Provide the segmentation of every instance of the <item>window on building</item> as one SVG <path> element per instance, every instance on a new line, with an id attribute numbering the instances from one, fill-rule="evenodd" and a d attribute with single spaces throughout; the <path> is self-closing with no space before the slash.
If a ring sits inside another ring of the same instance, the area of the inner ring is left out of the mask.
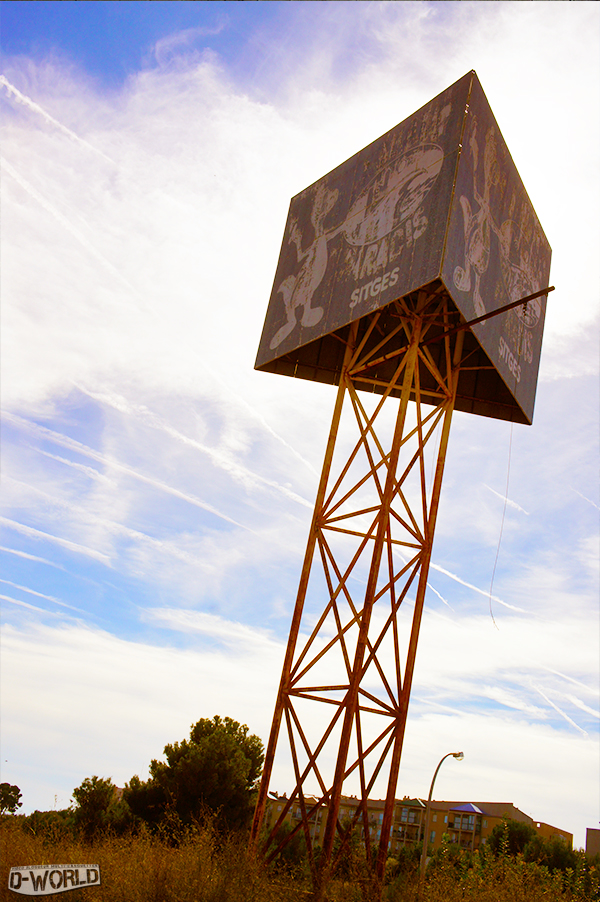
<path id="1" fill-rule="evenodd" d="M 444 818 L 444 823 L 447 824 L 448 822 L 448 815 L 445 815 Z"/>
<path id="2" fill-rule="evenodd" d="M 436 831 L 434 830 L 430 832 L 430 842 L 433 843 L 435 839 Z"/>
<path id="3" fill-rule="evenodd" d="M 437 814 L 433 814 L 433 819 L 432 817 L 433 822 L 436 822 L 437 820 Z"/>
<path id="4" fill-rule="evenodd" d="M 408 808 L 402 808 L 401 815 L 401 822 L 406 823 L 408 819 Z"/>

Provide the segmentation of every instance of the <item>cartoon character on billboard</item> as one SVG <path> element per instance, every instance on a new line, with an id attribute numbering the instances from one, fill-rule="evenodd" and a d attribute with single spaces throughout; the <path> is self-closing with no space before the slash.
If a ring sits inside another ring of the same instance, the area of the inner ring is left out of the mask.
<path id="1" fill-rule="evenodd" d="M 477 139 L 477 122 L 475 118 L 473 132 L 469 142 L 473 160 L 473 196 L 480 209 L 473 213 L 469 199 L 464 194 L 460 198 L 464 224 L 465 254 L 464 267 L 456 266 L 453 276 L 454 284 L 460 291 L 467 292 L 471 291 L 471 281 L 473 276 L 474 284 L 472 297 L 477 316 L 485 315 L 486 309 L 481 294 L 481 281 L 488 268 L 491 249 L 491 233 L 493 232 L 500 237 L 500 232 L 495 223 L 490 208 L 490 192 L 492 187 L 498 183 L 497 147 L 494 130 L 490 128 L 486 134 L 483 164 L 484 175 L 483 194 L 478 193 L 477 176 L 479 160 L 479 145 Z"/>
<path id="2" fill-rule="evenodd" d="M 528 254 L 529 247 L 521 229 L 515 221 L 508 219 L 502 223 L 499 233 L 499 237 L 501 252 L 501 269 L 503 281 L 510 301 L 516 301 L 539 290 L 541 283 L 540 279 L 535 277 L 533 273 L 534 268 Z M 534 299 L 528 303 L 518 307 L 514 311 L 524 325 L 529 328 L 536 327 L 541 315 L 541 307 L 539 299 Z"/>
<path id="3" fill-rule="evenodd" d="M 491 212 L 490 195 L 492 188 L 498 184 L 500 179 L 500 169 L 497 158 L 498 151 L 495 130 L 493 126 L 487 130 L 483 155 L 483 194 L 478 191 L 479 144 L 477 138 L 477 121 L 474 116 L 473 133 L 469 141 L 473 162 L 473 197 L 479 208 L 474 212 L 468 197 L 463 194 L 460 198 L 464 227 L 465 255 L 464 266 L 455 267 L 453 275 L 454 284 L 460 291 L 469 292 L 473 286 L 472 298 L 477 317 L 487 313 L 481 292 L 481 284 L 489 266 L 492 247 L 492 236 L 496 237 L 502 280 L 509 301 L 515 301 L 537 291 L 541 284 L 530 245 L 518 223 L 512 219 L 505 219 L 499 228 Z M 516 310 L 516 314 L 527 328 L 533 328 L 540 319 L 541 309 L 539 301 L 535 300 Z M 516 204 L 514 194 L 510 206 L 511 212 Z"/>
<path id="4" fill-rule="evenodd" d="M 443 151 L 438 145 L 424 144 L 405 152 L 394 161 L 387 161 L 356 200 L 342 223 L 333 229 L 326 230 L 324 220 L 339 198 L 337 189 L 329 190 L 323 183 L 317 188 L 310 217 L 316 237 L 306 250 L 302 250 L 302 235 L 296 220 L 292 220 L 288 242 L 296 245 L 297 259 L 302 265 L 297 275 L 288 275 L 279 286 L 276 292 L 282 295 L 287 320 L 270 340 L 270 349 L 275 350 L 296 327 L 299 308 L 303 308 L 300 322 L 305 328 L 317 325 L 323 317 L 324 309 L 320 306 L 312 306 L 313 295 L 323 280 L 328 264 L 328 242 L 341 233 L 350 246 L 363 247 L 380 241 L 417 211 L 436 180 L 443 162 Z"/>
<path id="5" fill-rule="evenodd" d="M 424 144 L 410 150 L 393 163 L 386 163 L 355 202 L 341 228 L 348 243 L 355 246 L 364 246 L 381 240 L 417 211 L 439 175 L 443 160 L 443 151 L 438 145 Z"/>
<path id="6" fill-rule="evenodd" d="M 322 280 L 327 268 L 328 258 L 327 241 L 332 235 L 326 236 L 324 222 L 325 218 L 336 202 L 338 195 L 338 190 L 329 191 L 323 184 L 317 190 L 310 218 L 315 231 L 315 240 L 306 250 L 302 251 L 302 236 L 296 220 L 291 222 L 289 242 L 296 245 L 298 262 L 302 261 L 302 266 L 298 274 L 288 276 L 277 289 L 283 298 L 287 321 L 275 334 L 269 344 L 272 351 L 293 331 L 297 323 L 297 308 L 303 308 L 301 325 L 310 327 L 318 324 L 323 315 L 323 307 L 311 307 L 313 295 Z"/>

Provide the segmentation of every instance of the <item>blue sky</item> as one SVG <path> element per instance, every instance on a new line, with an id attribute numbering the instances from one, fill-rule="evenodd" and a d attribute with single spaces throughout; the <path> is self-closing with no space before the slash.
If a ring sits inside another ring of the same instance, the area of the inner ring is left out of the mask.
<path id="1" fill-rule="evenodd" d="M 277 28 L 277 21 L 285 19 L 286 2 L 236 2 L 221 0 L 203 3 L 156 0 L 144 2 L 142 11 L 138 2 L 126 0 L 117 3 L 71 0 L 60 2 L 10 2 L 2 3 L 2 47 L 5 54 L 41 58 L 53 55 L 75 64 L 95 79 L 105 89 L 119 89 L 128 77 L 154 64 L 157 52 L 167 56 L 175 47 L 177 55 L 209 47 L 226 61 L 229 71 L 241 77 L 252 76 L 260 65 L 261 48 L 271 27 Z M 281 26 L 277 34 L 281 39 Z"/>
<path id="2" fill-rule="evenodd" d="M 287 3 L 2 3 L 2 11 L 2 461 L 2 779 L 21 786 L 25 810 L 67 806 L 74 786 L 93 773 L 124 783 L 202 716 L 233 715 L 266 740 L 333 402 L 333 389 L 253 371 L 290 197 L 413 112 L 471 68 L 476 70 L 553 249 L 549 306 L 533 427 L 510 425 L 457 414 L 453 426 L 398 793 L 425 796 L 436 763 L 447 750 L 462 746 L 466 761 L 438 778 L 439 797 L 512 802 L 530 815 L 573 832 L 578 846 L 598 823 L 598 287 L 598 8 L 589 3 Z M 273 788 L 286 791 L 290 778 L 283 764 L 275 769 Z"/>

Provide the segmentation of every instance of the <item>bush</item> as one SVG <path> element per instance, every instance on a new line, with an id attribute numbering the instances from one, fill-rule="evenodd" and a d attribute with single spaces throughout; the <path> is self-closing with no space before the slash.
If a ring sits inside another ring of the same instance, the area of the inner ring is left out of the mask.
<path id="1" fill-rule="evenodd" d="M 83 831 L 87 837 L 93 837 L 96 833 L 110 829 L 121 833 L 132 824 L 132 817 L 127 803 L 118 798 L 117 789 L 110 778 L 101 778 L 93 776 L 84 780 L 81 785 L 73 790 L 73 796 L 78 804 L 73 813 L 73 822 L 75 826 Z"/>
<path id="2" fill-rule="evenodd" d="M 212 719 L 202 719 L 191 727 L 190 739 L 164 746 L 165 762 L 153 759 L 150 765 L 150 780 L 143 782 L 135 775 L 125 788 L 124 798 L 136 816 L 153 825 L 176 819 L 185 826 L 202 817 L 207 810 L 216 815 L 219 826 L 224 829 L 238 829 L 248 825 L 253 813 L 256 789 L 264 758 L 262 742 L 257 735 L 249 734 L 248 728 L 227 717 L 223 719 L 217 716 Z"/>
<path id="3" fill-rule="evenodd" d="M 20 801 L 22 794 L 18 786 L 9 784 L 7 781 L 0 783 L 0 815 L 8 813 L 14 814 L 20 806 L 22 808 L 22 802 Z"/>
<path id="4" fill-rule="evenodd" d="M 514 855 L 523 852 L 528 843 L 537 838 L 538 835 L 534 827 L 527 823 L 514 820 L 505 817 L 502 822 L 494 827 L 491 833 L 487 844 L 490 849 L 496 854 L 504 853 Z"/>
<path id="5" fill-rule="evenodd" d="M 21 826 L 24 831 L 47 842 L 51 843 L 67 834 L 72 834 L 74 826 L 73 813 L 71 809 L 44 811 L 35 810 L 32 814 L 25 816 L 19 816 L 15 819 Z"/>

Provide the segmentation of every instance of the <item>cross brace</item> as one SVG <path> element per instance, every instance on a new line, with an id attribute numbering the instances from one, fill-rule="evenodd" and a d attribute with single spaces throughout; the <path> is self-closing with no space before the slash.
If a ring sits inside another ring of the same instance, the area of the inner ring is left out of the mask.
<path id="1" fill-rule="evenodd" d="M 399 768 L 450 427 L 463 355 L 464 331 L 456 331 L 456 309 L 444 291 L 422 291 L 395 302 L 396 327 L 381 329 L 379 311 L 351 326 L 295 606 L 250 840 L 269 861 L 297 834 L 303 834 L 315 882 L 318 886 L 336 865 L 353 830 L 361 826 L 367 857 L 379 878 L 383 876 L 391 832 Z M 296 783 L 269 833 L 261 832 L 276 750 L 290 761 Z M 378 779 L 386 785 L 385 808 L 378 838 L 369 823 L 367 801 Z M 360 787 L 354 820 L 341 822 L 339 811 L 344 784 L 349 778 Z M 356 429 L 354 445 L 335 452 L 344 405 Z M 404 347 L 392 376 L 383 384 L 376 371 L 381 359 L 389 360 L 400 343 Z M 282 837 L 281 827 L 295 802 L 302 814 L 296 826 Z M 327 818 L 320 848 L 310 829 L 319 811 Z M 436 388 L 421 391 L 421 377 L 426 369 Z M 370 381 L 377 395 L 365 396 L 363 387 Z M 362 392 L 357 391 L 355 381 L 359 375 Z"/>

